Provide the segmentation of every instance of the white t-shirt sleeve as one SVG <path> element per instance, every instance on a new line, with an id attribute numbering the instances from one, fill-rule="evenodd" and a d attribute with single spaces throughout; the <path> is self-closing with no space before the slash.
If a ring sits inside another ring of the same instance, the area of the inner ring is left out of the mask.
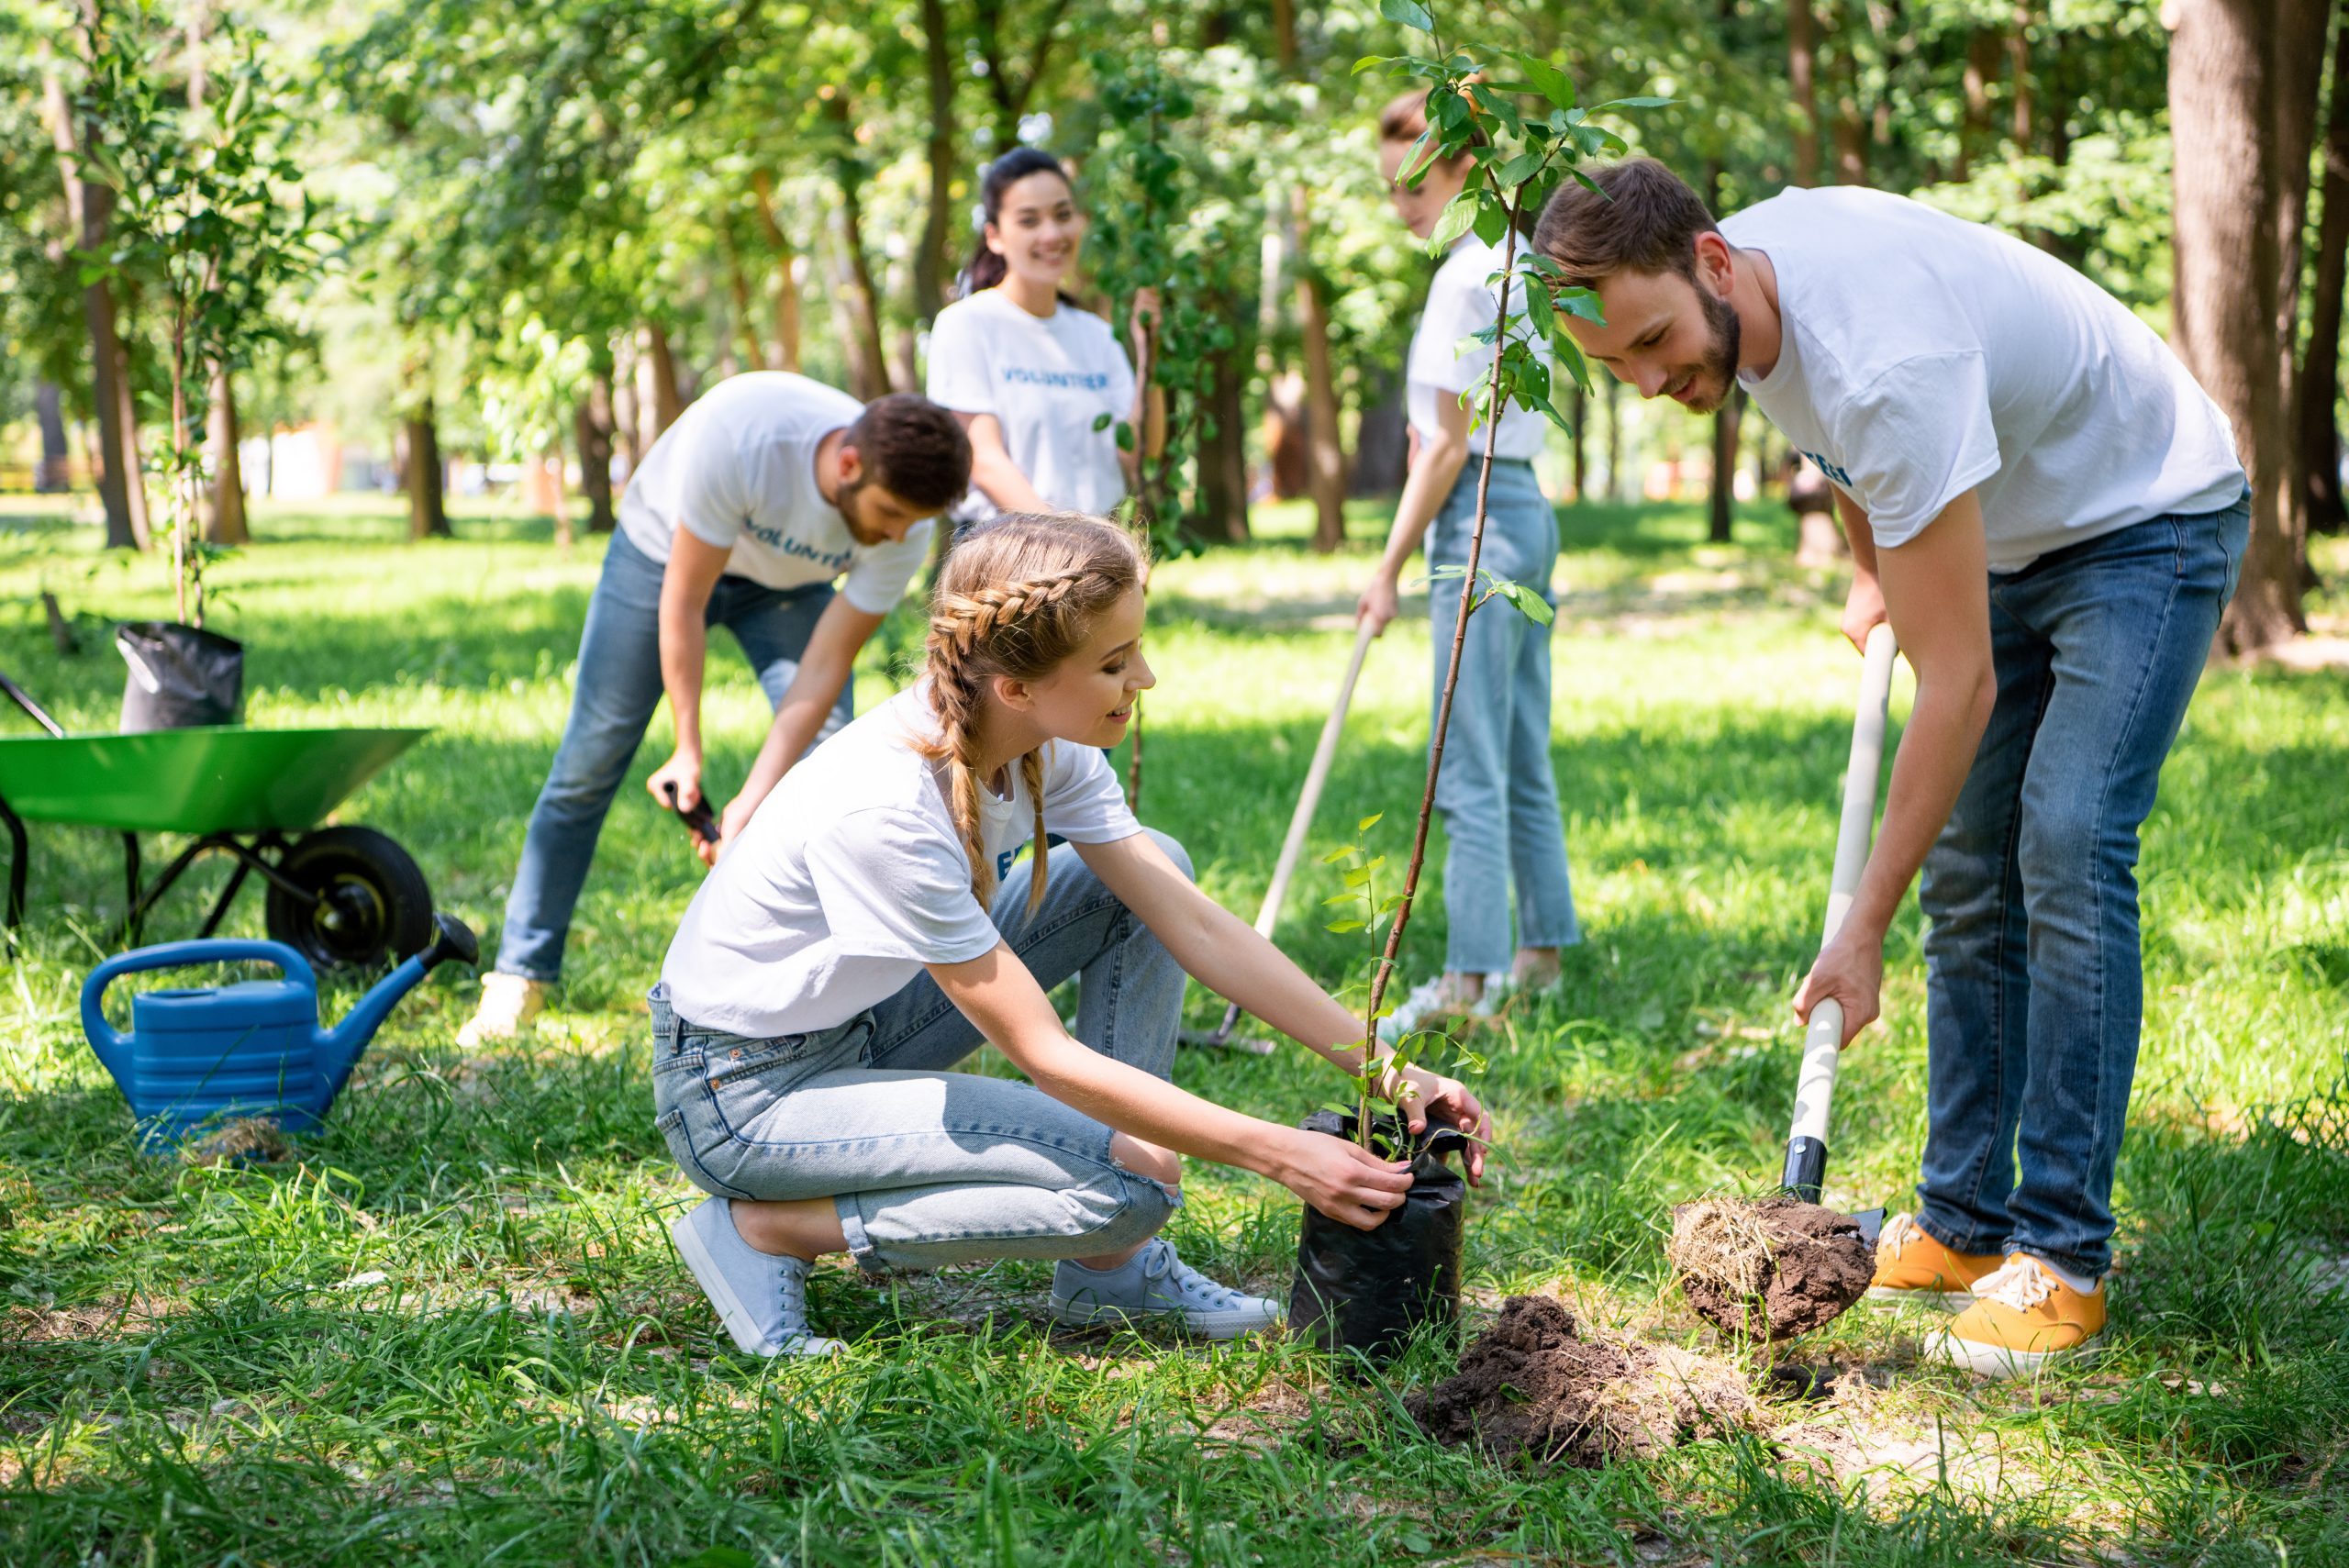
<path id="1" fill-rule="evenodd" d="M 805 861 L 834 945 L 844 955 L 939 963 L 965 962 L 993 950 L 1001 936 L 972 892 L 969 863 L 959 847 L 942 839 L 929 823 L 894 809 L 876 807 L 850 814 L 806 844 Z"/>
<path id="2" fill-rule="evenodd" d="M 868 615 L 886 615 L 904 595 L 909 582 L 926 561 L 936 525 L 935 519 L 926 519 L 909 529 L 902 539 L 856 548 L 841 592 L 853 607 Z"/>
<path id="3" fill-rule="evenodd" d="M 1912 540 L 1952 500 L 1999 472 L 2001 458 L 1988 401 L 1987 374 L 1981 352 L 1970 350 L 1913 357 L 1891 366 L 1836 409 L 1832 433 L 1852 473 L 1854 497 L 1867 514 L 1874 540 L 1878 547 L 1893 548 Z"/>
<path id="4" fill-rule="evenodd" d="M 996 413 L 996 390 L 991 374 L 985 327 L 974 310 L 960 305 L 942 310 L 934 322 L 929 348 L 926 392 L 930 400 L 952 411 L 974 415 Z"/>
<path id="5" fill-rule="evenodd" d="M 1488 379 L 1493 358 L 1492 346 L 1460 341 L 1494 324 L 1498 315 L 1497 300 L 1486 283 L 1489 272 L 1484 261 L 1471 259 L 1465 265 L 1453 261 L 1442 268 L 1432 284 L 1420 330 L 1415 337 L 1407 376 L 1456 396 Z"/>
<path id="6" fill-rule="evenodd" d="M 744 531 L 751 506 L 743 486 L 744 465 L 729 432 L 718 418 L 707 418 L 690 432 L 690 443 L 675 455 L 679 475 L 677 523 L 711 546 L 730 550 Z"/>
<path id="7" fill-rule="evenodd" d="M 1141 833 L 1141 826 L 1128 807 L 1115 773 L 1099 750 L 1065 741 L 1054 741 L 1047 757 L 1044 776 L 1044 825 L 1047 831 L 1076 843 L 1109 843 Z"/>

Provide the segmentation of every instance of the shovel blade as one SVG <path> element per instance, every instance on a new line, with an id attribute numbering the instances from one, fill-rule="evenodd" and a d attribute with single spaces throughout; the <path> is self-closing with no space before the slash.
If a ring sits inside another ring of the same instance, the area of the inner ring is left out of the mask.
<path id="1" fill-rule="evenodd" d="M 1848 1215 L 1858 1227 L 1868 1247 L 1873 1251 L 1879 1240 L 1886 1218 L 1886 1211 L 1883 1207 Z"/>

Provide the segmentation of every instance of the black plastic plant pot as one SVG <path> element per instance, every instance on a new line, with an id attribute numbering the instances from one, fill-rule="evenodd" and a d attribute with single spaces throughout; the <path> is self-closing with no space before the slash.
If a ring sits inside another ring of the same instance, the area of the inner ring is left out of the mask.
<path id="1" fill-rule="evenodd" d="M 1467 1187 L 1464 1177 L 1444 1157 L 1466 1151 L 1467 1140 L 1454 1129 L 1431 1123 L 1420 1138 L 1412 1164 L 1414 1182 L 1405 1203 L 1373 1230 L 1360 1230 L 1306 1207 L 1289 1308 L 1289 1332 L 1326 1350 L 1356 1351 L 1376 1363 L 1394 1358 L 1422 1329 L 1457 1324 Z M 1323 1110 L 1304 1119 L 1304 1129 L 1352 1140 L 1355 1118 Z M 1393 1133 L 1391 1118 L 1376 1118 Z"/>
<path id="2" fill-rule="evenodd" d="M 119 728 L 127 733 L 239 723 L 241 716 L 243 645 L 213 632 L 175 623 L 149 621 L 122 624 L 117 628 L 116 643 L 128 667 Z"/>

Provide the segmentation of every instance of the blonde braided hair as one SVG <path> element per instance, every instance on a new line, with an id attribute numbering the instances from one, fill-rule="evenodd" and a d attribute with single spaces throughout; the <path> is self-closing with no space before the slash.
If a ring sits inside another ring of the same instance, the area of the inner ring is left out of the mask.
<path id="1" fill-rule="evenodd" d="M 1142 583 L 1147 562 L 1141 543 L 1115 523 L 1093 517 L 1006 514 L 967 533 L 950 551 L 933 595 L 927 648 L 928 694 L 939 727 L 936 739 L 918 747 L 922 754 L 945 764 L 950 812 L 970 864 L 974 895 L 985 906 L 996 884 L 995 864 L 985 845 L 977 731 L 990 678 L 1040 679 L 1083 648 L 1097 617 Z M 1042 755 L 1040 749 L 1022 755 L 1018 763 L 1034 811 L 1034 866 L 1028 906 L 1031 915 L 1045 894 L 1047 839 L 1044 823 Z"/>

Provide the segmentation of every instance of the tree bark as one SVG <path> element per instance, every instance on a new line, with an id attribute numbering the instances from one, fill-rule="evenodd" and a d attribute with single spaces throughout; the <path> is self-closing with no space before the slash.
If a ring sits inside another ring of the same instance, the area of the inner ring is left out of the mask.
<path id="1" fill-rule="evenodd" d="M 589 530 L 595 533 L 611 533 L 616 524 L 610 466 L 615 440 L 610 376 L 607 369 L 590 377 L 585 391 L 574 406 L 574 434 L 582 473 L 582 488 L 590 505 Z"/>
<path id="2" fill-rule="evenodd" d="M 111 279 L 101 276 L 83 289 L 85 325 L 91 340 L 94 401 L 97 411 L 102 464 L 96 478 L 106 518 L 107 548 L 146 550 L 151 543 L 128 349 L 121 337 Z M 94 127 L 76 124 L 60 80 L 52 72 L 44 77 L 45 98 L 72 225 L 81 251 L 93 257 L 104 255 L 115 194 L 104 183 L 81 179 L 79 150 L 95 135 Z M 85 12 L 83 45 L 87 50 Z"/>
<path id="3" fill-rule="evenodd" d="M 2335 533 L 2349 526 L 2349 507 L 2344 506 L 2341 480 L 2342 445 L 2337 414 L 2344 287 L 2349 289 L 2349 12 L 2335 18 L 2331 86 L 2322 143 L 2322 179 L 2317 255 L 2314 262 L 2309 343 L 2299 376 L 2299 448 L 2306 526 L 2310 532 Z"/>
<path id="4" fill-rule="evenodd" d="M 2277 101 L 2290 89 L 2281 58 L 2292 49 L 2312 47 L 2293 25 L 2317 0 L 2177 0 L 2167 77 L 2174 139 L 2174 339 L 2183 361 L 2232 420 L 2252 486 L 2251 535 L 2237 591 L 2222 620 L 2219 644 L 2232 655 L 2255 655 L 2303 631 L 2301 539 L 2297 536 L 2288 372 L 2277 334 L 2284 299 L 2278 220 L 2288 203 L 2286 187 L 2306 180 L 2279 159 L 2279 118 L 2289 107 Z"/>
<path id="5" fill-rule="evenodd" d="M 752 173 L 755 209 L 774 258 L 772 292 L 774 318 L 772 369 L 796 372 L 800 369 L 802 328 L 802 303 L 796 250 L 775 217 L 772 176 L 761 169 Z"/>
<path id="6" fill-rule="evenodd" d="M 1586 499 L 1588 476 L 1586 428 L 1590 404 L 1588 395 L 1578 383 L 1570 382 L 1568 417 L 1570 427 L 1571 475 L 1575 502 L 1579 503 Z"/>
<path id="7" fill-rule="evenodd" d="M 833 167 L 840 200 L 835 235 L 835 297 L 842 312 L 843 339 L 848 356 L 852 395 L 866 402 L 891 391 L 879 320 L 878 297 L 863 237 L 862 187 L 865 174 L 856 154 L 847 95 L 836 91 L 823 105 L 838 140 Z"/>
<path id="8" fill-rule="evenodd" d="M 928 148 L 928 200 L 922 234 L 913 264 L 913 311 L 916 320 L 927 326 L 946 302 L 954 268 L 947 253 L 954 205 L 952 188 L 960 155 L 960 140 L 954 116 L 952 41 L 943 0 L 921 0 L 920 10 L 926 43 L 930 115 Z"/>
<path id="9" fill-rule="evenodd" d="M 36 383 L 35 401 L 42 456 L 35 478 L 35 491 L 40 494 L 64 493 L 70 486 L 70 450 L 63 418 L 61 391 L 56 384 L 44 380 Z"/>
<path id="10" fill-rule="evenodd" d="M 438 443 L 436 412 L 432 396 L 428 393 L 403 418 L 406 450 L 404 483 L 408 503 L 410 539 L 451 537 L 452 533 L 445 510 L 442 460 Z"/>
<path id="11" fill-rule="evenodd" d="M 250 542 L 239 446 L 240 430 L 232 377 L 224 370 L 215 368 L 210 393 L 206 440 L 210 484 L 204 524 L 205 539 L 217 545 L 238 546 Z"/>
<path id="12" fill-rule="evenodd" d="M 751 291 L 739 252 L 729 234 L 723 239 L 723 248 L 729 273 L 729 295 L 733 308 L 734 321 L 742 351 L 742 369 L 756 369 L 768 362 L 768 356 L 760 342 L 753 317 Z"/>
<path id="13" fill-rule="evenodd" d="M 1815 19 L 1811 0 L 1787 0 L 1788 77 L 1797 114 L 1794 139 L 1794 184 L 1811 187 L 1819 184 L 1820 149 L 1820 128 L 1815 75 L 1817 45 Z"/>
<path id="14" fill-rule="evenodd" d="M 1735 476 L 1743 393 L 1733 385 L 1729 396 L 1714 416 L 1712 438 L 1713 470 L 1709 509 L 1709 540 L 1720 543 L 1731 542 L 1733 537 Z"/>
<path id="15" fill-rule="evenodd" d="M 1307 190 L 1301 185 L 1293 188 L 1291 209 L 1295 224 L 1297 269 L 1296 298 L 1299 315 L 1306 383 L 1305 435 L 1308 486 L 1317 513 L 1311 548 L 1323 554 L 1336 550 L 1344 540 L 1345 457 L 1340 430 L 1340 410 L 1331 360 L 1328 316 L 1309 264 L 1311 225 Z"/>
<path id="16" fill-rule="evenodd" d="M 1608 498 L 1618 505 L 1626 499 L 1622 471 L 1622 450 L 1620 424 L 1620 382 L 1609 373 L 1604 378 L 1608 434 L 1607 443 Z"/>
<path id="17" fill-rule="evenodd" d="M 2014 7 L 2011 28 L 2007 39 L 2007 54 L 2012 86 L 2010 136 L 2018 153 L 2031 150 L 2033 128 L 2033 95 L 2030 72 L 2031 57 L 2028 29 L 2033 18 L 2029 4 L 2019 4 Z"/>
<path id="18" fill-rule="evenodd" d="M 1408 431 L 1403 379 L 1397 366 L 1383 365 L 1366 369 L 1354 460 L 1351 469 L 1350 492 L 1354 496 L 1387 495 L 1400 491 L 1405 482 Z"/>
<path id="19" fill-rule="evenodd" d="M 638 356 L 640 419 L 640 442 L 645 454 L 683 412 L 684 404 L 670 340 L 664 328 L 658 322 L 647 321 L 640 329 Z"/>
<path id="20" fill-rule="evenodd" d="M 1210 388 L 1197 446 L 1197 495 L 1205 533 L 1237 542 L 1250 539 L 1247 472 L 1244 442 L 1243 362 L 1241 348 L 1236 346 L 1217 355 L 1212 361 Z"/>

